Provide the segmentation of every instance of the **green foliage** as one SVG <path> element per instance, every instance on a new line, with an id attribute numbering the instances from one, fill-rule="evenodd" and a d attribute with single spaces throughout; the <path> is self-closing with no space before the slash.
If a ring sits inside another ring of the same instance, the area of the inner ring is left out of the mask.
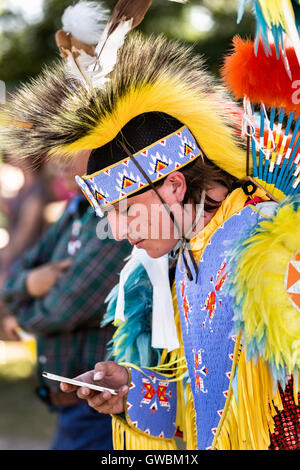
<path id="1" fill-rule="evenodd" d="M 229 50 L 232 38 L 236 34 L 249 35 L 254 32 L 254 19 L 251 13 L 246 14 L 241 24 L 237 25 L 236 20 L 237 16 L 238 0 L 190 0 L 189 4 L 184 4 L 162 0 L 153 0 L 152 5 L 143 22 L 140 26 L 140 30 L 147 34 L 155 33 L 156 34 L 163 33 L 170 38 L 175 38 L 185 42 L 192 42 L 196 51 L 207 56 L 208 66 L 214 73 L 218 73 L 218 69 L 221 63 L 224 53 Z M 43 17 L 38 23 L 28 24 L 23 18 L 8 11 L 0 11 L 0 26 L 11 24 L 11 28 L 4 28 L 0 40 L 0 79 L 6 82 L 8 88 L 12 87 L 18 83 L 38 74 L 45 63 L 51 63 L 58 55 L 54 36 L 56 31 L 61 28 L 61 17 L 64 10 L 67 6 L 74 4 L 74 0 L 44 0 L 44 12 Z M 191 24 L 191 15 L 195 6 L 205 8 L 210 14 L 213 24 L 212 28 L 206 32 L 200 31 Z M 117 0 L 103 0 L 104 6 L 112 10 Z"/>

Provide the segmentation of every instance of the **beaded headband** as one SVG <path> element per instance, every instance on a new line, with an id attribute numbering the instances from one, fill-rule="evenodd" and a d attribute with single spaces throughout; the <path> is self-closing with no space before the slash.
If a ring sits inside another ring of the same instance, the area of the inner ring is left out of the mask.
<path id="1" fill-rule="evenodd" d="M 99 216 L 103 216 L 101 208 L 105 208 L 105 206 L 114 204 L 121 200 L 130 196 L 149 185 L 149 180 L 154 183 L 186 165 L 202 154 L 202 153 L 194 137 L 187 127 L 184 126 L 171 134 L 134 154 L 132 159 L 129 155 L 124 159 L 91 175 L 87 175 L 82 177 L 77 176 L 76 180 L 81 189 Z M 143 169 L 146 177 L 140 172 L 139 167 Z"/>

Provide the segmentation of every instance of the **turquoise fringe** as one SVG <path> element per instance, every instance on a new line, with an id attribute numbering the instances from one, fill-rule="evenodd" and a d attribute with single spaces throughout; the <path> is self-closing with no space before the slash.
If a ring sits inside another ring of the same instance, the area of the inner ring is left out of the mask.
<path id="1" fill-rule="evenodd" d="M 154 367 L 159 364 L 162 351 L 151 347 L 151 323 L 152 313 L 153 291 L 152 285 L 146 271 L 140 263 L 134 271 L 130 274 L 124 287 L 125 297 L 125 321 L 119 324 L 113 339 L 109 342 L 110 350 L 110 358 L 118 362 L 128 362 L 140 367 Z M 115 311 L 117 302 L 119 286 L 117 285 L 111 292 L 106 300 L 107 304 L 107 310 L 101 325 L 104 326 L 110 323 L 114 323 Z"/>

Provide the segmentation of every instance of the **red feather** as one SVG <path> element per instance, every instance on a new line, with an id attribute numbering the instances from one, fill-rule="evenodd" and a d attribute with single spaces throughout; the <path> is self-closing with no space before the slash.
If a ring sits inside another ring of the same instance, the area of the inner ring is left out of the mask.
<path id="1" fill-rule="evenodd" d="M 295 111 L 298 115 L 300 112 L 300 70 L 298 60 L 293 48 L 286 49 L 286 52 L 292 76 L 292 80 L 288 77 L 282 57 L 278 58 L 276 56 L 275 44 L 270 46 L 273 55 L 266 57 L 262 44 L 259 44 L 257 55 L 255 55 L 254 44 L 251 40 L 244 40 L 238 36 L 233 39 L 234 52 L 226 57 L 222 72 L 223 79 L 229 89 L 234 95 L 236 99 L 240 99 L 246 96 L 253 103 L 264 103 L 267 108 L 274 106 L 286 108 L 286 112 L 290 112 Z"/>

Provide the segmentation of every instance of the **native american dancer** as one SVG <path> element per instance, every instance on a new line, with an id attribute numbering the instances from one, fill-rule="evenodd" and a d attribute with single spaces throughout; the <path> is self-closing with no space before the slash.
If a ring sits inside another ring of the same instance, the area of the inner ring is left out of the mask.
<path id="1" fill-rule="evenodd" d="M 126 238 L 135 246 L 135 254 L 120 282 L 125 288 L 125 298 L 117 298 L 116 288 L 109 304 L 130 317 L 127 330 L 121 325 L 115 337 L 115 362 L 100 363 L 80 378 L 119 390 L 118 396 L 79 389 L 78 395 L 99 411 L 113 414 L 114 445 L 117 449 L 176 449 L 174 435 L 179 428 L 189 449 L 242 449 L 299 448 L 298 374 L 300 355 L 299 287 L 300 217 L 298 174 L 298 132 L 297 109 L 282 98 L 280 86 L 290 79 L 280 73 L 277 83 L 264 82 L 264 90 L 273 96 L 271 102 L 259 99 L 247 88 L 249 67 L 234 52 L 225 65 L 224 76 L 228 86 L 238 98 L 245 98 L 243 111 L 229 99 L 227 90 L 206 72 L 203 60 L 186 47 L 160 37 L 144 39 L 140 34 L 131 33 L 124 43 L 124 38 L 142 18 L 151 2 L 120 2 L 92 56 L 72 48 L 65 62 L 46 72 L 33 83 L 21 89 L 4 110 L 5 129 L 2 144 L 18 155 L 32 157 L 46 151 L 51 155 L 67 156 L 84 149 L 91 151 L 86 175 L 77 178 L 79 185 L 99 215 L 106 215 L 116 240 Z M 152 347 L 158 354 L 145 354 L 144 346 L 148 343 L 150 318 L 144 318 L 146 337 L 142 336 L 143 328 L 137 333 L 135 318 L 141 320 L 143 305 L 147 316 L 152 311 Z M 177 261 L 175 278 L 172 284 L 173 306 L 169 302 L 168 260 L 170 252 Z M 125 3 L 140 5 L 137 17 L 121 9 Z M 245 72 L 241 90 L 235 87 L 234 74 Z M 263 101 L 260 126 L 255 119 L 255 106 Z M 286 121 L 272 110 L 275 106 L 288 111 Z M 146 270 L 153 287 L 153 304 L 148 302 L 152 292 L 144 277 Z M 265 56 L 260 62 L 259 72 L 269 64 Z M 134 357 L 139 361 L 135 364 L 117 363 Z M 64 391 L 73 391 L 72 385 L 62 384 Z M 294 67 L 293 78 L 299 78 L 299 68 Z M 253 63 L 258 59 L 252 43 Z M 190 221 L 187 227 L 180 222 L 187 217 Z M 164 231 L 165 222 L 170 229 L 167 238 Z M 130 343 L 139 353 L 130 352 Z M 126 299 L 126 285 L 130 293 Z M 147 291 L 143 304 L 142 294 Z"/>

